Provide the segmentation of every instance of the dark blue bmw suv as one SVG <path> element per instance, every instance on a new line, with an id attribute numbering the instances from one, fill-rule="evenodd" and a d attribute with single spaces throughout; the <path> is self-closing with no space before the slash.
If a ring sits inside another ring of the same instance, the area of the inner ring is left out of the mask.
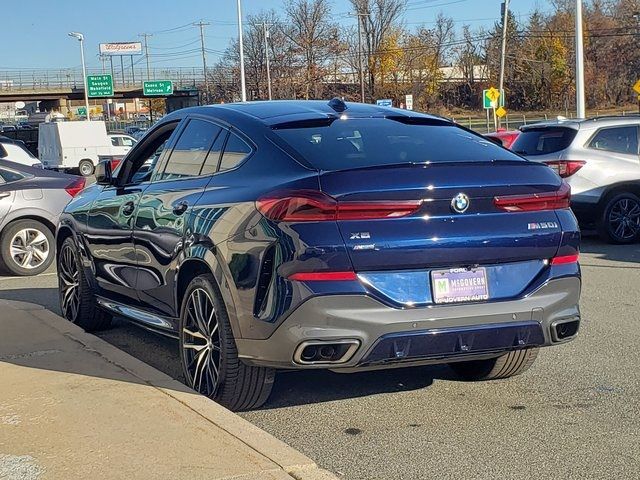
<path id="1" fill-rule="evenodd" d="M 287 101 L 232 104 L 184 109 L 166 116 L 148 132 L 113 173 L 108 162 L 96 168 L 97 183 L 84 190 L 65 209 L 56 235 L 61 309 L 67 319 L 88 330 L 107 328 L 113 315 L 121 315 L 146 328 L 178 339 L 184 373 L 190 387 L 238 411 L 258 407 L 268 399 L 276 369 L 328 369 L 352 372 L 402 365 L 448 363 L 463 379 L 497 379 L 519 374 L 531 366 L 540 348 L 574 339 L 580 323 L 579 229 L 569 206 L 570 190 L 548 166 L 526 160 L 445 119 L 402 110 L 334 101 Z"/>

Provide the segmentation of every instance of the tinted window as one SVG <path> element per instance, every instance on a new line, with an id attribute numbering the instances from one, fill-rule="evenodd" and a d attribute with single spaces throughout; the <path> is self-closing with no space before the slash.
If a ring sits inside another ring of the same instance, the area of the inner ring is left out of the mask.
<path id="1" fill-rule="evenodd" d="M 20 180 L 27 177 L 17 172 L 9 170 L 4 169 L 0 169 L 0 178 L 2 178 L 3 182 L 1 183 L 8 183 Z"/>
<path id="2" fill-rule="evenodd" d="M 608 128 L 602 129 L 595 134 L 589 145 L 590 148 L 594 149 L 627 154 L 638 155 L 638 138 L 637 127 L 633 126 L 628 127 Z"/>
<path id="3" fill-rule="evenodd" d="M 542 128 L 525 129 L 518 137 L 511 148 L 515 152 L 524 155 L 532 156 L 549 154 L 558 152 L 567 148 L 571 143 L 577 134 L 577 130 L 565 127 L 540 127 Z"/>
<path id="4" fill-rule="evenodd" d="M 204 175 L 210 175 L 216 172 L 218 168 L 218 164 L 220 160 L 220 156 L 222 151 L 227 134 L 227 130 L 222 130 L 216 139 L 206 158 L 201 174 Z"/>
<path id="5" fill-rule="evenodd" d="M 236 135 L 230 132 L 222 157 L 219 170 L 220 171 L 228 170 L 237 167 L 251 152 L 251 147 Z"/>
<path id="6" fill-rule="evenodd" d="M 112 146 L 118 146 L 119 144 L 118 137 L 111 137 L 111 140 Z"/>
<path id="7" fill-rule="evenodd" d="M 447 122 L 436 124 L 428 119 L 415 119 L 416 122 L 431 122 L 426 124 L 410 124 L 391 119 L 369 118 L 361 119 L 334 120 L 330 125 L 313 126 L 280 129 L 275 131 L 317 169 L 328 171 L 343 169 L 396 164 L 457 162 L 476 161 L 490 161 L 496 159 L 506 159 L 519 160 L 516 156 L 485 139 Z"/>
<path id="8" fill-rule="evenodd" d="M 194 119 L 189 121 L 185 129 L 182 133 L 173 150 L 164 171 L 160 179 L 172 179 L 199 176 L 207 155 L 212 144 L 220 132 L 221 128 L 211 123 L 200 120 Z"/>

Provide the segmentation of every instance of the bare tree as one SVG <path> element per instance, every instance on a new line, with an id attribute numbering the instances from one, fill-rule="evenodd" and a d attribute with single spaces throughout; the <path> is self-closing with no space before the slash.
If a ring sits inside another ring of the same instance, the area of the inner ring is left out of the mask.
<path id="1" fill-rule="evenodd" d="M 322 80 L 327 71 L 327 61 L 339 52 L 340 44 L 338 36 L 338 26 L 330 21 L 331 15 L 330 6 L 327 0 L 290 0 L 285 5 L 285 12 L 289 27 L 282 29 L 293 45 L 293 52 L 300 60 L 301 65 L 304 70 L 304 82 L 302 86 L 304 98 L 321 96 Z"/>
<path id="2" fill-rule="evenodd" d="M 369 68 L 368 77 L 368 86 L 370 99 L 373 97 L 376 83 L 375 73 L 379 68 L 380 58 L 382 47 L 391 33 L 399 28 L 400 20 L 406 4 L 406 0 L 350 0 L 355 10 L 354 14 L 361 23 L 363 36 L 364 50 Z"/>

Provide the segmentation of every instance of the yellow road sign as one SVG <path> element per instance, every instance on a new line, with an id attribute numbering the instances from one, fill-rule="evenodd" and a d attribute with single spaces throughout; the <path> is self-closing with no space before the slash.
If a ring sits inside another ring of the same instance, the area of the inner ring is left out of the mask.
<path id="1" fill-rule="evenodd" d="M 492 104 L 493 103 L 497 103 L 500 97 L 500 91 L 493 87 L 486 91 L 486 96 Z"/>
<path id="2" fill-rule="evenodd" d="M 496 114 L 499 118 L 503 118 L 507 114 L 507 110 L 503 107 L 501 106 L 496 110 Z"/>
<path id="3" fill-rule="evenodd" d="M 638 80 L 634 85 L 633 87 L 634 91 L 640 95 L 640 80 Z"/>

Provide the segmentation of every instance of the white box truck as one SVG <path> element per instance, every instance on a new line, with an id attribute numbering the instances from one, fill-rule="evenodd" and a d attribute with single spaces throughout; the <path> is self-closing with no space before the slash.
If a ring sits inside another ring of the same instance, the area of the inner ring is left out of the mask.
<path id="1" fill-rule="evenodd" d="M 130 148 L 117 147 L 107 133 L 105 122 L 101 121 L 73 121 L 71 122 L 57 122 L 41 123 L 39 127 L 38 148 L 39 158 L 45 168 L 57 170 L 77 170 L 84 176 L 92 175 L 95 167 L 101 160 L 116 157 L 122 158 Z"/>

